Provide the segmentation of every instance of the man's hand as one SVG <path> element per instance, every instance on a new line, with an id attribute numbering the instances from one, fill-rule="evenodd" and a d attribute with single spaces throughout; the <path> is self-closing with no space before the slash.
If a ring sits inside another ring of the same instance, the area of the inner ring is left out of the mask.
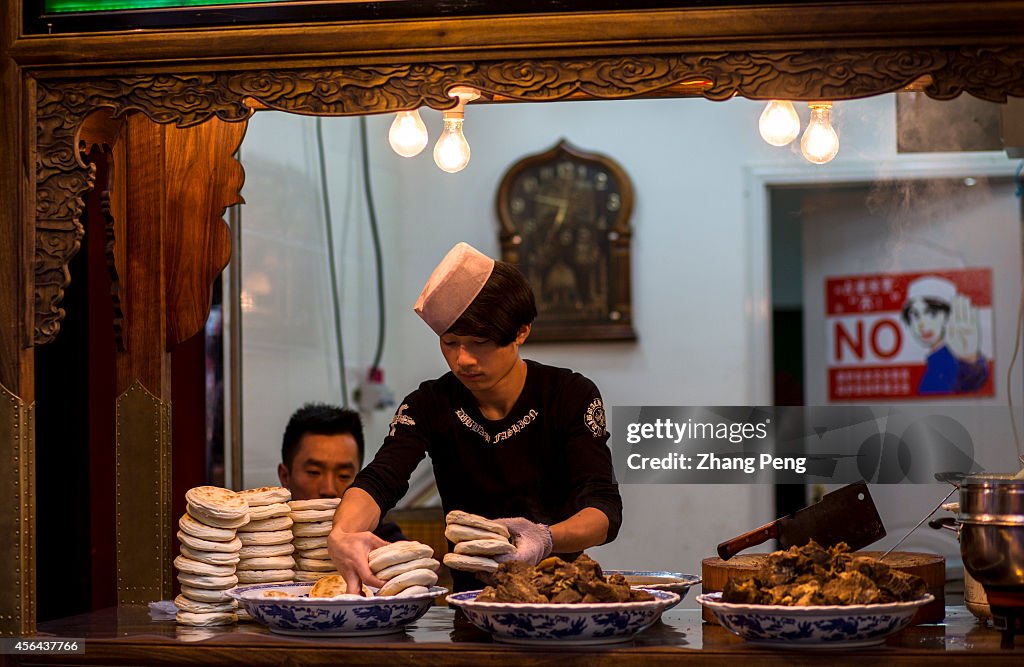
<path id="1" fill-rule="evenodd" d="M 327 541 L 329 553 L 334 564 L 339 573 L 345 580 L 348 594 L 361 594 L 361 587 L 364 583 L 379 589 L 385 583 L 376 577 L 369 568 L 367 556 L 369 552 L 388 543 L 370 532 L 359 532 L 347 533 L 335 528 L 329 535 Z"/>
<path id="2" fill-rule="evenodd" d="M 495 556 L 494 560 L 500 563 L 511 561 L 524 561 L 531 565 L 535 565 L 548 556 L 552 552 L 553 540 L 548 526 L 532 522 L 522 517 L 494 519 L 495 523 L 503 525 L 509 530 L 512 544 L 517 548 L 512 553 Z"/>
<path id="3" fill-rule="evenodd" d="M 979 353 L 979 327 L 977 310 L 973 308 L 969 298 L 958 294 L 952 301 L 949 319 L 946 326 L 946 343 L 952 353 L 957 359 L 967 363 L 973 363 L 977 361 Z"/>

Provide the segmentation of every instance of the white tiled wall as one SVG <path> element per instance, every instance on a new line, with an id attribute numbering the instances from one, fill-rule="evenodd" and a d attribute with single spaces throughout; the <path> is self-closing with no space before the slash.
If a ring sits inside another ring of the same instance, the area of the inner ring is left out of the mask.
<path id="1" fill-rule="evenodd" d="M 383 361 L 387 382 L 400 398 L 422 380 L 445 372 L 435 337 L 412 312 L 412 304 L 433 267 L 455 242 L 464 240 L 491 254 L 499 253 L 494 199 L 501 175 L 516 158 L 548 148 L 564 137 L 581 148 L 610 155 L 621 163 L 635 184 L 633 279 L 636 343 L 526 345 L 524 356 L 580 370 L 599 384 L 607 405 L 747 405 L 766 398 L 757 394 L 763 379 L 752 375 L 751 336 L 762 336 L 749 297 L 758 279 L 751 271 L 750 222 L 744 176 L 749 167 L 787 168 L 807 165 L 794 148 L 772 148 L 758 138 L 756 124 L 762 105 L 744 100 L 717 103 L 694 99 L 470 106 L 464 129 L 474 155 L 466 171 L 450 176 L 433 166 L 429 148 L 416 158 L 400 159 L 385 143 L 390 117 L 369 117 L 372 175 L 385 255 L 388 329 Z M 329 297 L 313 119 L 261 111 L 251 121 L 242 152 L 247 175 L 241 251 L 245 286 L 253 301 L 243 320 L 245 481 L 248 486 L 272 482 L 281 433 L 289 413 L 304 400 L 341 401 Z M 715 544 L 773 518 L 770 486 L 624 486 L 625 520 L 618 541 L 593 552 L 608 567 L 700 571 L 700 559 L 713 553 Z M 369 230 L 358 167 L 356 119 L 324 119 L 339 266 L 346 362 L 350 386 L 370 363 L 378 332 Z M 882 164 L 895 158 L 892 97 L 840 104 L 834 115 L 844 143 L 836 162 Z M 367 414 L 367 444 L 372 452 L 384 437 L 390 412 Z M 433 142 L 441 125 L 438 112 L 423 112 Z M 260 272 L 267 278 L 268 293 L 256 290 Z"/>

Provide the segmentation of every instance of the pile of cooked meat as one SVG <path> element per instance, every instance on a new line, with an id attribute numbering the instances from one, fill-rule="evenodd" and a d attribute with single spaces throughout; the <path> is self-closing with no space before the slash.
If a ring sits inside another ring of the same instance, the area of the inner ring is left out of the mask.
<path id="1" fill-rule="evenodd" d="M 591 603 L 647 601 L 656 599 L 647 591 L 631 589 L 625 578 L 617 573 L 606 578 L 598 563 L 584 554 L 571 563 L 556 557 L 546 558 L 535 566 L 516 561 L 504 563 L 490 577 L 490 584 L 477 596 L 476 601 L 487 602 L 548 603 Z"/>
<path id="2" fill-rule="evenodd" d="M 745 580 L 731 580 L 727 582 L 721 600 L 732 603 L 801 606 L 873 604 L 916 600 L 926 593 L 925 581 L 917 576 L 894 570 L 880 560 L 851 553 L 845 542 L 826 549 L 812 540 L 807 545 L 771 553 L 757 575 Z"/>

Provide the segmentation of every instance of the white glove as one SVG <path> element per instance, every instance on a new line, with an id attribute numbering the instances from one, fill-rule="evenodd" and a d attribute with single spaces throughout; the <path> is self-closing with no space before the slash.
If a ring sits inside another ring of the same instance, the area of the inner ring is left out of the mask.
<path id="1" fill-rule="evenodd" d="M 946 343 L 953 355 L 958 359 L 968 363 L 976 362 L 979 352 L 979 327 L 977 310 L 973 308 L 969 298 L 962 295 L 956 295 L 953 300 L 949 317 L 946 327 Z"/>
<path id="2" fill-rule="evenodd" d="M 510 531 L 510 539 L 516 550 L 512 553 L 495 556 L 494 560 L 500 563 L 512 561 L 522 561 L 534 566 L 548 556 L 552 552 L 553 542 L 550 530 L 547 525 L 532 522 L 522 517 L 494 519 L 495 522 L 505 526 Z"/>

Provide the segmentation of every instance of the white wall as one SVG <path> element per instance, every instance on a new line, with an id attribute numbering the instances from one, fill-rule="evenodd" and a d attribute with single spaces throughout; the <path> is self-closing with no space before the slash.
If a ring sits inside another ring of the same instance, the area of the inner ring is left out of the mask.
<path id="1" fill-rule="evenodd" d="M 389 117 L 369 118 L 372 173 L 384 240 L 388 302 L 388 331 L 384 359 L 387 381 L 400 398 L 422 380 L 446 371 L 435 337 L 410 309 L 431 269 L 454 243 L 462 239 L 495 256 L 499 250 L 494 199 L 503 170 L 520 157 L 549 148 L 563 137 L 581 148 L 607 154 L 620 162 L 635 183 L 633 286 L 636 343 L 526 345 L 523 356 L 573 368 L 591 377 L 601 389 L 607 405 L 746 405 L 766 400 L 751 352 L 765 331 L 750 296 L 766 286 L 749 259 L 765 249 L 751 246 L 751 225 L 766 224 L 761 211 L 749 208 L 745 189 L 750 169 L 800 168 L 806 164 L 793 147 L 773 149 L 758 138 L 756 124 L 762 105 L 744 100 L 715 103 L 694 99 L 536 104 L 470 105 L 464 130 L 474 152 L 469 167 L 457 175 L 444 174 L 433 165 L 429 148 L 413 160 L 400 158 L 386 146 Z M 340 401 L 331 328 L 311 119 L 261 111 L 251 122 L 243 148 L 246 178 L 242 258 L 246 284 L 269 257 L 280 263 L 272 285 L 274 309 L 244 319 L 244 433 L 246 485 L 270 483 L 286 416 L 304 399 Z M 713 554 L 715 544 L 772 518 L 771 486 L 629 485 L 622 488 L 626 516 L 617 542 L 592 551 L 606 567 L 671 569 L 700 573 L 700 559 Z M 368 230 L 354 160 L 355 119 L 325 119 L 339 252 L 348 278 L 343 284 L 347 365 L 354 376 L 369 364 L 377 331 Z M 841 104 L 835 116 L 845 145 L 835 163 L 819 168 L 821 175 L 846 163 L 869 162 L 881 166 L 895 159 L 892 97 Z M 377 413 L 368 426 L 368 446 L 378 446 L 391 414 Z M 428 110 L 423 114 L 434 141 L 440 128 L 440 114 Z"/>
<path id="2" fill-rule="evenodd" d="M 1021 230 L 1020 201 L 1015 197 L 1016 183 L 972 176 L 973 186 L 964 185 L 964 179 L 908 181 L 896 187 L 875 188 L 868 186 L 828 193 L 806 190 L 803 199 L 804 290 L 806 394 L 808 405 L 845 404 L 828 400 L 824 279 L 828 277 L 889 272 L 896 273 L 948 268 L 992 268 L 994 331 L 982 331 L 985 347 L 994 332 L 994 396 L 908 402 L 870 401 L 870 405 L 892 405 L 914 415 L 941 414 L 943 405 L 964 408 L 1007 405 L 1007 372 L 1014 349 L 1021 268 Z M 878 546 L 886 549 L 900 539 L 952 489 L 943 485 L 872 485 L 871 492 L 889 534 Z M 975 440 L 975 459 L 983 468 L 994 471 L 1014 470 L 1016 452 L 1008 411 L 976 411 L 983 424 L 963 422 Z M 939 553 L 954 561 L 959 557 L 959 548 L 951 532 L 924 529 L 916 531 L 899 548 Z M 1011 379 L 1013 395 L 1020 401 L 1022 378 L 1019 364 Z"/>

